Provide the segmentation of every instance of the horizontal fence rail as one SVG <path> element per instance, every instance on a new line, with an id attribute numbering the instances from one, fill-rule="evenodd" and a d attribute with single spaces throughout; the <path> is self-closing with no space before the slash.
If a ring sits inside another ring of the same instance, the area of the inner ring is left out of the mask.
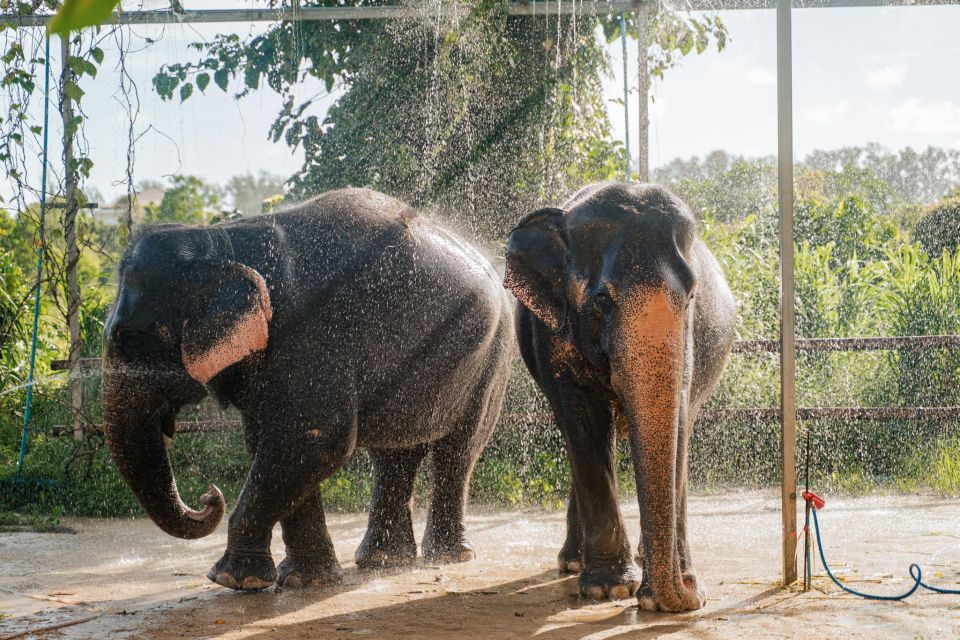
<path id="1" fill-rule="evenodd" d="M 930 335 L 928 336 L 868 337 L 860 338 L 829 338 L 797 339 L 796 344 L 797 351 L 820 352 L 867 351 L 902 349 L 914 349 L 919 350 L 945 348 L 960 348 L 960 335 Z M 759 352 L 778 353 L 780 349 L 779 340 L 741 340 L 734 343 L 733 353 L 754 353 Z"/>
<path id="2" fill-rule="evenodd" d="M 913 349 L 920 350 L 946 348 L 960 348 L 960 335 L 925 335 L 915 336 L 797 339 L 796 350 L 814 352 L 870 351 L 902 349 Z M 735 353 L 778 353 L 780 349 L 779 341 L 767 339 L 736 340 L 732 350 Z M 98 368 L 101 364 L 101 358 L 83 357 L 78 360 L 78 367 L 83 368 Z M 69 360 L 53 360 L 50 367 L 54 371 L 65 371 L 70 369 Z"/>
<path id="3" fill-rule="evenodd" d="M 829 407 L 797 408 L 797 418 L 803 420 L 912 420 L 928 418 L 960 418 L 960 406 L 936 406 L 934 407 Z M 717 422 L 780 420 L 780 408 L 759 408 L 743 407 L 708 409 L 700 412 L 698 421 Z M 239 420 L 207 420 L 205 421 L 182 421 L 175 424 L 176 433 L 219 433 L 237 431 L 243 427 Z M 507 413 L 501 417 L 501 422 L 510 425 L 517 425 L 553 422 L 553 414 L 548 412 Z M 72 435 L 71 427 L 57 426 L 52 429 L 53 435 Z M 102 433 L 104 425 L 94 425 L 94 431 Z"/>
<path id="4" fill-rule="evenodd" d="M 796 341 L 796 350 L 807 352 L 825 352 L 899 350 L 927 350 L 949 348 L 960 348 L 960 335 L 801 339 Z M 960 406 L 934 406 L 930 407 L 813 407 L 796 409 L 798 420 L 912 420 L 928 418 L 960 418 Z M 779 408 L 751 407 L 730 407 L 701 410 L 698 421 L 725 422 L 744 420 L 779 420 L 781 412 Z M 205 420 L 176 422 L 176 433 L 210 433 L 235 431 L 241 428 L 240 420 Z M 781 347 L 778 340 L 739 340 L 733 347 L 733 353 L 777 353 Z M 500 420 L 506 424 L 527 424 L 552 421 L 553 415 L 548 412 L 505 413 Z M 95 369 L 101 366 L 101 358 L 80 358 L 77 363 L 79 369 Z M 70 370 L 69 360 L 53 360 L 50 367 L 55 371 Z M 52 430 L 56 436 L 72 432 L 68 427 L 58 426 Z M 102 431 L 103 425 L 93 425 L 95 431 Z"/>

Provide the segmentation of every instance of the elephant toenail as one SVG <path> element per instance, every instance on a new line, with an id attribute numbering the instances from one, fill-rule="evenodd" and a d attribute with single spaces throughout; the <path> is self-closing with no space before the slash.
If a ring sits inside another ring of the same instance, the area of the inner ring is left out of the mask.
<path id="1" fill-rule="evenodd" d="M 625 599 L 629 597 L 629 588 L 625 585 L 617 585 L 612 587 L 609 591 L 609 598 L 612 600 L 616 600 Z"/>

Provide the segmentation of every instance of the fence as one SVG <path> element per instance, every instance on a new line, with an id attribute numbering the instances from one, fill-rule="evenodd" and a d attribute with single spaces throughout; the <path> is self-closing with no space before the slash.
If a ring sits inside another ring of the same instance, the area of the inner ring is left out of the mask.
<path id="1" fill-rule="evenodd" d="M 796 350 L 802 352 L 842 352 L 892 350 L 927 350 L 949 348 L 960 348 L 960 335 L 935 335 L 931 336 L 917 336 L 801 339 L 796 341 Z M 796 417 L 801 420 L 911 420 L 936 417 L 960 417 L 960 406 L 932 406 L 928 407 L 801 407 L 796 409 Z M 736 407 L 732 408 L 712 408 L 701 411 L 699 420 L 710 422 L 746 420 L 776 420 L 781 418 L 781 409 L 774 407 Z M 193 420 L 176 422 L 176 431 L 187 433 L 211 433 L 237 430 L 242 427 L 239 420 Z M 778 340 L 742 340 L 735 343 L 732 353 L 778 353 L 781 347 Z M 505 413 L 500 422 L 511 424 L 552 421 L 552 414 L 544 412 Z M 101 362 L 99 358 L 81 358 L 77 365 L 82 369 L 98 368 Z M 68 360 L 54 360 L 51 367 L 56 371 L 68 370 Z M 54 434 L 61 435 L 71 433 L 68 427 L 55 427 Z M 102 431 L 102 425 L 87 425 L 89 430 Z"/>

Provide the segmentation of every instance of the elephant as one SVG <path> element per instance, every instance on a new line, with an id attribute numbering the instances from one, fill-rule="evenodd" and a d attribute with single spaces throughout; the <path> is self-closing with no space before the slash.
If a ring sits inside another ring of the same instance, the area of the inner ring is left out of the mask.
<path id="1" fill-rule="evenodd" d="M 557 559 L 561 572 L 579 573 L 579 592 L 594 599 L 637 597 L 642 610 L 689 611 L 704 606 L 706 598 L 694 572 L 687 535 L 688 451 L 691 431 L 699 411 L 718 383 L 734 340 L 737 306 L 716 259 L 696 234 L 696 221 L 684 203 L 667 189 L 649 184 L 600 183 L 584 187 L 560 208 L 543 208 L 524 215 L 508 238 L 504 284 L 517 297 L 516 331 L 522 358 L 551 407 L 564 441 L 572 476 L 566 539 Z M 634 561 L 618 504 L 616 454 L 617 438 L 629 438 L 641 517 L 640 571 Z"/>
<path id="2" fill-rule="evenodd" d="M 167 223 L 146 227 L 129 245 L 118 265 L 118 292 L 104 327 L 103 412 L 109 447 L 117 469 L 150 518 L 169 535 L 190 539 L 210 535 L 226 511 L 224 497 L 214 484 L 201 499 L 202 509 L 187 507 L 178 491 L 163 436 L 173 437 L 178 409 L 209 396 L 238 410 L 252 463 L 229 521 L 226 550 L 207 575 L 213 582 L 238 590 L 322 585 L 339 581 L 342 574 L 326 524 L 320 484 L 347 461 L 358 446 L 370 449 L 374 480 L 368 527 L 355 556 L 358 568 L 409 565 L 418 557 L 410 513 L 415 475 L 428 450 L 433 456 L 432 494 L 421 551 L 432 562 L 470 561 L 476 552 L 465 534 L 463 519 L 471 472 L 499 417 L 515 346 L 511 300 L 490 262 L 467 241 L 395 199 L 372 190 L 352 188 L 328 192 L 284 211 L 203 227 Z M 286 557 L 276 568 L 270 552 L 272 528 L 280 522 Z"/>

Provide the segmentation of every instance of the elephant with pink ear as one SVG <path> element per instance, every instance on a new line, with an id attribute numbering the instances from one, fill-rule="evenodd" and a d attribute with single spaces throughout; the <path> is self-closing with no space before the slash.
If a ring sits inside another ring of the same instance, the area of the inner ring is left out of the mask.
<path id="1" fill-rule="evenodd" d="M 696 234 L 696 221 L 687 207 L 670 191 L 656 186 L 606 183 L 584 187 L 561 207 L 544 208 L 525 215 L 509 235 L 504 284 L 517 298 L 516 330 L 523 360 L 548 400 L 563 436 L 572 471 L 572 486 L 567 519 L 567 536 L 558 558 L 560 571 L 579 572 L 580 593 L 593 598 L 624 598 L 636 594 L 642 609 L 676 612 L 700 609 L 707 599 L 695 573 L 687 533 L 688 453 L 691 431 L 699 411 L 719 382 L 734 339 L 737 306 L 715 258 Z M 619 506 L 615 455 L 618 436 L 629 438 L 641 517 L 640 568 L 636 566 Z"/>
<path id="2" fill-rule="evenodd" d="M 118 267 L 118 294 L 105 325 L 103 407 L 109 446 L 117 468 L 149 517 L 169 535 L 196 539 L 214 532 L 226 510 L 224 495 L 213 485 L 194 510 L 181 499 L 163 437 L 173 438 L 178 410 L 209 395 L 239 411 L 252 466 L 229 519 L 226 550 L 207 575 L 214 583 L 240 590 L 321 585 L 339 581 L 341 570 L 326 524 L 320 483 L 347 462 L 357 447 L 369 448 L 375 477 L 368 529 L 355 557 L 359 567 L 410 565 L 418 555 L 410 510 L 416 472 L 427 453 L 433 453 L 432 497 L 420 550 L 432 562 L 461 562 L 475 556 L 463 522 L 471 472 L 498 419 L 514 349 L 511 303 L 492 265 L 468 242 L 391 197 L 365 189 L 345 189 L 327 193 L 285 211 L 211 226 L 153 225 L 132 240 Z M 279 522 L 287 555 L 277 568 L 270 552 L 272 529 Z"/>

